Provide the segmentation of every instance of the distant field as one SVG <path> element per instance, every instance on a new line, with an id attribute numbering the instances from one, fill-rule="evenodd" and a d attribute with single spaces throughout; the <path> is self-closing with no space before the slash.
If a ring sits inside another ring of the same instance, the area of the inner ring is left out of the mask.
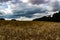
<path id="1" fill-rule="evenodd" d="M 27 21 L 22 22 L 24 21 L 6 21 L 2 20 L 1 22 L 0 20 L 0 40 L 60 40 L 60 22 L 51 22 L 37 21 L 29 21 L 31 22 Z"/>

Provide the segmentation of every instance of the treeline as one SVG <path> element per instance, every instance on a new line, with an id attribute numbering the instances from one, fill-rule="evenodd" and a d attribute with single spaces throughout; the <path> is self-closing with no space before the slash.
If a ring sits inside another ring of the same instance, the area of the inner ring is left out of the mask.
<path id="1" fill-rule="evenodd" d="M 59 13 L 57 13 L 53 14 L 53 16 L 52 18 L 49 14 L 48 18 L 47 16 L 45 16 L 41 18 L 35 19 L 32 21 L 53 21 L 60 22 L 60 10 Z"/>
<path id="2" fill-rule="evenodd" d="M 6 20 L 4 18 L 0 18 L 0 20 Z M 16 21 L 16 19 L 11 19 L 11 21 Z"/>

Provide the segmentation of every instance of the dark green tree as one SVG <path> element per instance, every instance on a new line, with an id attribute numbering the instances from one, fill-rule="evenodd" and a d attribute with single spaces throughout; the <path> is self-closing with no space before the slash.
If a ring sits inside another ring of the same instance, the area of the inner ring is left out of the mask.
<path id="1" fill-rule="evenodd" d="M 6 20 L 4 18 L 0 18 L 0 20 Z"/>
<path id="2" fill-rule="evenodd" d="M 11 21 L 16 21 L 16 19 L 12 19 Z"/>
<path id="3" fill-rule="evenodd" d="M 35 19 L 32 21 L 53 21 L 60 22 L 60 10 L 58 13 L 54 13 L 52 18 L 50 15 L 47 17 L 45 16 L 41 18 Z"/>

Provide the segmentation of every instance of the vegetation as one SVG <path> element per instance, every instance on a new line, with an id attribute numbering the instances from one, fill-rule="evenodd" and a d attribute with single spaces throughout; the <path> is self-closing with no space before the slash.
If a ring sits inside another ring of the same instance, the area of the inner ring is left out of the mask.
<path id="1" fill-rule="evenodd" d="M 16 19 L 12 19 L 11 21 L 16 21 Z"/>
<path id="2" fill-rule="evenodd" d="M 60 10 L 59 13 L 55 13 L 52 18 L 50 15 L 47 17 L 45 16 L 41 18 L 35 19 L 32 21 L 51 21 L 60 22 Z"/>
<path id="3" fill-rule="evenodd" d="M 60 40 L 60 23 L 58 22 L 51 22 L 37 21 L 30 21 L 32 22 L 26 21 L 27 22 L 19 21 L 8 21 L 0 20 L 0 40 Z"/>
<path id="4" fill-rule="evenodd" d="M 6 20 L 4 18 L 0 18 L 0 20 Z"/>

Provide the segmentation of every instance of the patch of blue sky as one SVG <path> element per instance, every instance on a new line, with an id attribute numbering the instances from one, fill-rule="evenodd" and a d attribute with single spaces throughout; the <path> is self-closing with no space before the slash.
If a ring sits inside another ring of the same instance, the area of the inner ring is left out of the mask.
<path id="1" fill-rule="evenodd" d="M 7 9 L 8 7 L 8 5 L 6 4 L 0 4 L 0 7 L 4 9 Z"/>

